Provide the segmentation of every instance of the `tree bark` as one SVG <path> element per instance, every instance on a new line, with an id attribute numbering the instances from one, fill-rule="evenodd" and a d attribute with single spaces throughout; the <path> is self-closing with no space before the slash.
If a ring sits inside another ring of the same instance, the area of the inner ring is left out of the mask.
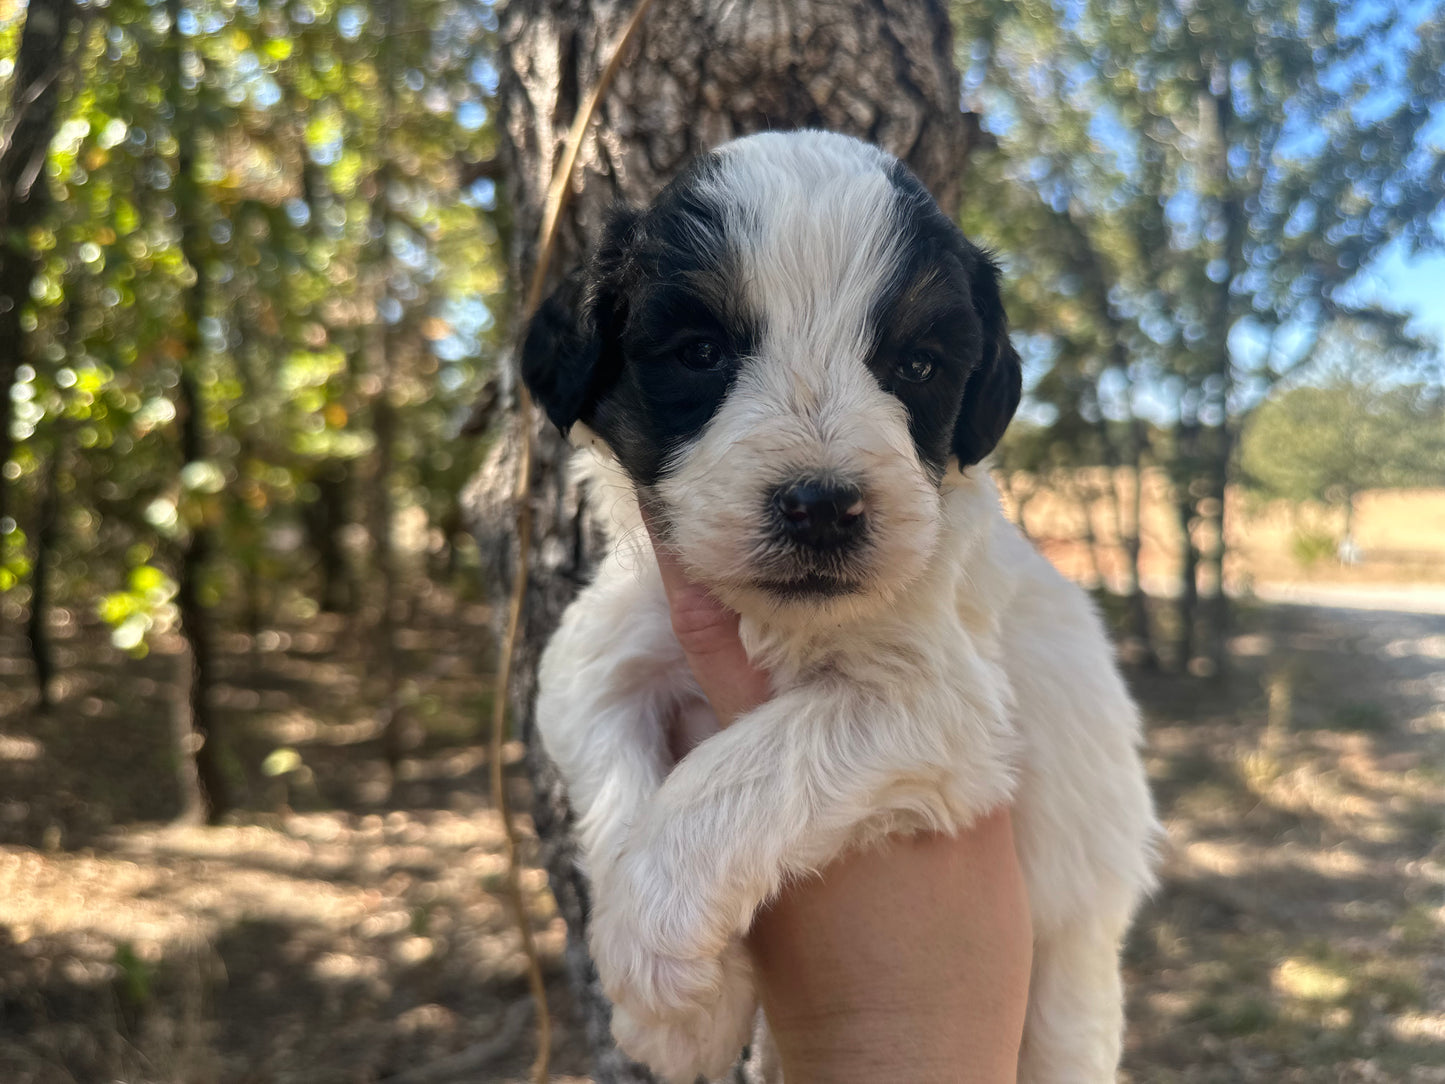
<path id="1" fill-rule="evenodd" d="M 38 698 L 38 711 L 47 713 L 53 708 L 52 683 L 55 671 L 54 653 L 49 634 L 49 617 L 51 569 L 57 542 L 57 530 L 60 517 L 60 466 L 66 453 L 67 434 L 64 423 L 56 424 L 50 455 L 46 466 L 36 525 L 31 581 L 32 587 L 28 619 L 28 641 L 34 667 Z"/>
<path id="2" fill-rule="evenodd" d="M 395 405 L 399 317 L 388 312 L 389 307 L 400 303 L 391 290 L 392 256 L 389 234 L 395 218 L 390 191 L 395 176 L 391 135 L 396 125 L 397 34 L 402 9 L 400 0 L 380 0 L 375 9 L 381 102 L 377 142 L 379 161 L 370 179 L 370 235 L 367 258 L 372 279 L 373 322 L 367 333 L 371 391 L 369 406 L 375 446 L 370 512 L 374 565 L 379 587 L 378 613 L 374 636 L 374 652 L 382 690 L 380 714 L 382 748 L 388 764 L 394 773 L 407 751 L 418 742 L 401 710 L 400 669 L 396 631 L 400 589 L 394 532 L 396 509 L 392 491 L 398 418 Z"/>
<path id="3" fill-rule="evenodd" d="M 73 10 L 72 0 L 30 0 L 11 79 L 11 100 L 0 118 L 0 522 L 9 514 L 8 487 L 2 468 L 11 456 L 12 387 L 28 350 L 28 337 L 21 320 L 28 301 L 39 263 L 30 245 L 29 230 L 42 221 L 51 203 L 45 168 L 49 146 L 56 130 L 58 100 L 65 59 L 65 45 Z"/>
<path id="4" fill-rule="evenodd" d="M 770 128 L 825 127 L 876 142 L 908 162 L 949 213 L 957 212 L 971 135 L 977 130 L 959 110 L 959 82 L 946 6 L 938 0 L 746 0 L 722 5 L 706 0 L 676 0 L 654 6 L 581 147 L 570 204 L 559 222 L 553 281 L 581 261 L 609 206 L 619 199 L 643 204 L 693 156 L 736 136 Z M 584 945 L 589 889 L 576 866 L 569 805 L 560 779 L 538 744 L 531 716 L 538 657 L 565 606 L 586 579 L 603 543 L 587 494 L 566 468 L 569 450 L 557 434 L 533 419 L 533 545 L 510 705 L 517 735 L 526 742 L 540 857 L 568 927 L 567 972 L 593 1056 L 593 1076 L 600 1084 L 641 1082 L 653 1079 L 614 1048 L 607 1028 L 610 1013 Z M 513 226 L 509 268 L 513 284 L 529 280 L 543 200 L 577 105 L 594 83 L 635 0 L 513 0 L 505 10 L 499 38 L 505 54 L 499 91 L 500 165 Z M 511 493 L 519 454 L 513 434 L 500 438 L 465 496 L 481 551 L 496 562 L 490 581 L 501 600 L 513 558 Z M 501 375 L 503 397 L 514 401 L 516 376 L 510 364 Z"/>
<path id="5" fill-rule="evenodd" d="M 214 669 L 208 611 L 201 598 L 200 585 L 213 543 L 203 507 L 192 515 L 177 563 L 177 606 L 185 648 L 180 663 L 180 689 L 175 726 L 182 791 L 183 817 L 214 822 L 231 809 L 232 799 L 225 771 L 221 738 L 211 704 Z M 183 479 L 186 467 L 207 459 L 204 407 L 198 364 L 203 351 L 200 327 L 206 308 L 209 283 L 205 258 L 197 166 L 199 113 L 194 101 L 202 83 L 197 77 L 195 90 L 188 90 L 183 81 L 183 62 L 187 49 L 180 28 L 183 0 L 168 0 L 167 89 L 177 150 L 174 193 L 182 256 L 194 276 L 182 299 L 177 332 L 180 352 L 177 392 Z M 194 771 L 185 762 L 193 759 Z"/>
<path id="6" fill-rule="evenodd" d="M 1212 511 L 1209 548 L 1201 555 L 1210 587 L 1204 610 L 1205 628 L 1201 650 L 1214 676 L 1222 679 L 1227 673 L 1227 650 L 1231 615 L 1225 580 L 1227 490 L 1234 446 L 1234 428 L 1229 418 L 1234 378 L 1228 338 L 1236 311 L 1231 289 L 1236 276 L 1245 272 L 1244 247 L 1247 227 L 1243 199 L 1231 175 L 1228 155 L 1235 116 L 1226 72 L 1221 62 L 1214 74 L 1215 90 L 1203 98 L 1203 115 L 1212 126 L 1210 152 L 1214 186 L 1224 230 L 1222 255 L 1226 270 L 1215 290 L 1212 335 L 1212 374 L 1216 382 L 1215 398 L 1219 416 L 1215 441 L 1207 466 Z"/>

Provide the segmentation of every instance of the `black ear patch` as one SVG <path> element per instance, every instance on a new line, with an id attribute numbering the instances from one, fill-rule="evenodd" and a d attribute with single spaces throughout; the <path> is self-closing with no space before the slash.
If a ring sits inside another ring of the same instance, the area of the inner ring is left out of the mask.
<path id="1" fill-rule="evenodd" d="M 588 400 L 601 349 L 600 339 L 586 329 L 582 306 L 585 288 L 585 271 L 574 272 L 542 303 L 529 324 L 521 351 L 521 371 L 526 387 L 554 424 L 565 433 L 579 418 Z"/>
<path id="2" fill-rule="evenodd" d="M 976 464 L 990 453 L 1002 437 L 1020 402 L 1022 382 L 1021 361 L 1010 340 L 999 288 L 999 271 L 993 260 L 981 252 L 972 272 L 970 284 L 973 302 L 982 326 L 982 358 L 966 383 L 959 414 L 954 430 L 952 448 L 961 468 Z"/>
<path id="3" fill-rule="evenodd" d="M 634 211 L 621 206 L 612 210 L 596 255 L 582 268 L 572 272 L 540 306 L 530 321 L 521 349 L 521 371 L 525 386 L 553 423 L 565 433 L 575 422 L 586 420 L 598 399 L 616 379 L 621 365 L 617 336 L 624 314 L 620 286 L 620 272 L 628 236 L 637 217 Z"/>

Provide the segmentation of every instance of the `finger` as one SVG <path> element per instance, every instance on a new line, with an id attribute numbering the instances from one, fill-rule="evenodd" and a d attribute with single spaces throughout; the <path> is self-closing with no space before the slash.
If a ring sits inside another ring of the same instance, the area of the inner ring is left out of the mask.
<path id="1" fill-rule="evenodd" d="M 670 609 L 673 630 L 694 674 L 723 726 L 767 699 L 771 692 L 767 675 L 753 665 L 742 645 L 739 635 L 739 616 L 721 604 L 704 588 L 688 579 L 680 564 L 666 546 L 657 546 L 652 524 L 644 517 L 654 547 Z"/>

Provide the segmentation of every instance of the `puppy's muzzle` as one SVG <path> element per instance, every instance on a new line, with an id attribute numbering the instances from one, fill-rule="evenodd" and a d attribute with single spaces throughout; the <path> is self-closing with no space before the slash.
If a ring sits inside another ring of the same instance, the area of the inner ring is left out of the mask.
<path id="1" fill-rule="evenodd" d="M 780 485 L 773 493 L 772 504 L 779 533 L 790 542 L 805 549 L 820 552 L 845 551 L 852 548 L 862 539 L 867 527 L 866 507 L 861 490 L 853 484 L 841 480 L 803 479 Z"/>

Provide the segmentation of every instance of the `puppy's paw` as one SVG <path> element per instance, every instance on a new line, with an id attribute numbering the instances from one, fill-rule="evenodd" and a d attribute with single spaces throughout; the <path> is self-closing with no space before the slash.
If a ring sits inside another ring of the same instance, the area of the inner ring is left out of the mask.
<path id="1" fill-rule="evenodd" d="M 623 858 L 609 874 L 596 883 L 590 937 L 593 958 L 609 998 L 648 1018 L 684 1014 L 713 1003 L 722 984 L 720 957 L 727 955 L 728 936 L 702 899 L 681 889 L 676 881 L 652 869 L 645 856 L 633 855 Z"/>
<path id="2" fill-rule="evenodd" d="M 625 1005 L 646 1018 L 686 1015 L 712 1003 L 722 983 L 721 966 L 717 957 L 705 951 L 682 956 L 647 934 L 641 922 L 599 911 L 594 918 L 591 940 L 592 953 L 605 993 L 614 1003 Z"/>
<path id="3" fill-rule="evenodd" d="M 614 1037 L 621 1049 L 674 1084 L 692 1084 L 699 1075 L 711 1080 L 727 1074 L 750 1039 L 757 1008 L 750 963 L 740 945 L 731 943 L 722 959 L 712 961 L 709 996 L 659 1013 L 627 1000 L 625 991 L 619 990 L 614 1004 L 612 1027 Z M 676 961 L 668 961 L 667 970 L 675 970 Z"/>

